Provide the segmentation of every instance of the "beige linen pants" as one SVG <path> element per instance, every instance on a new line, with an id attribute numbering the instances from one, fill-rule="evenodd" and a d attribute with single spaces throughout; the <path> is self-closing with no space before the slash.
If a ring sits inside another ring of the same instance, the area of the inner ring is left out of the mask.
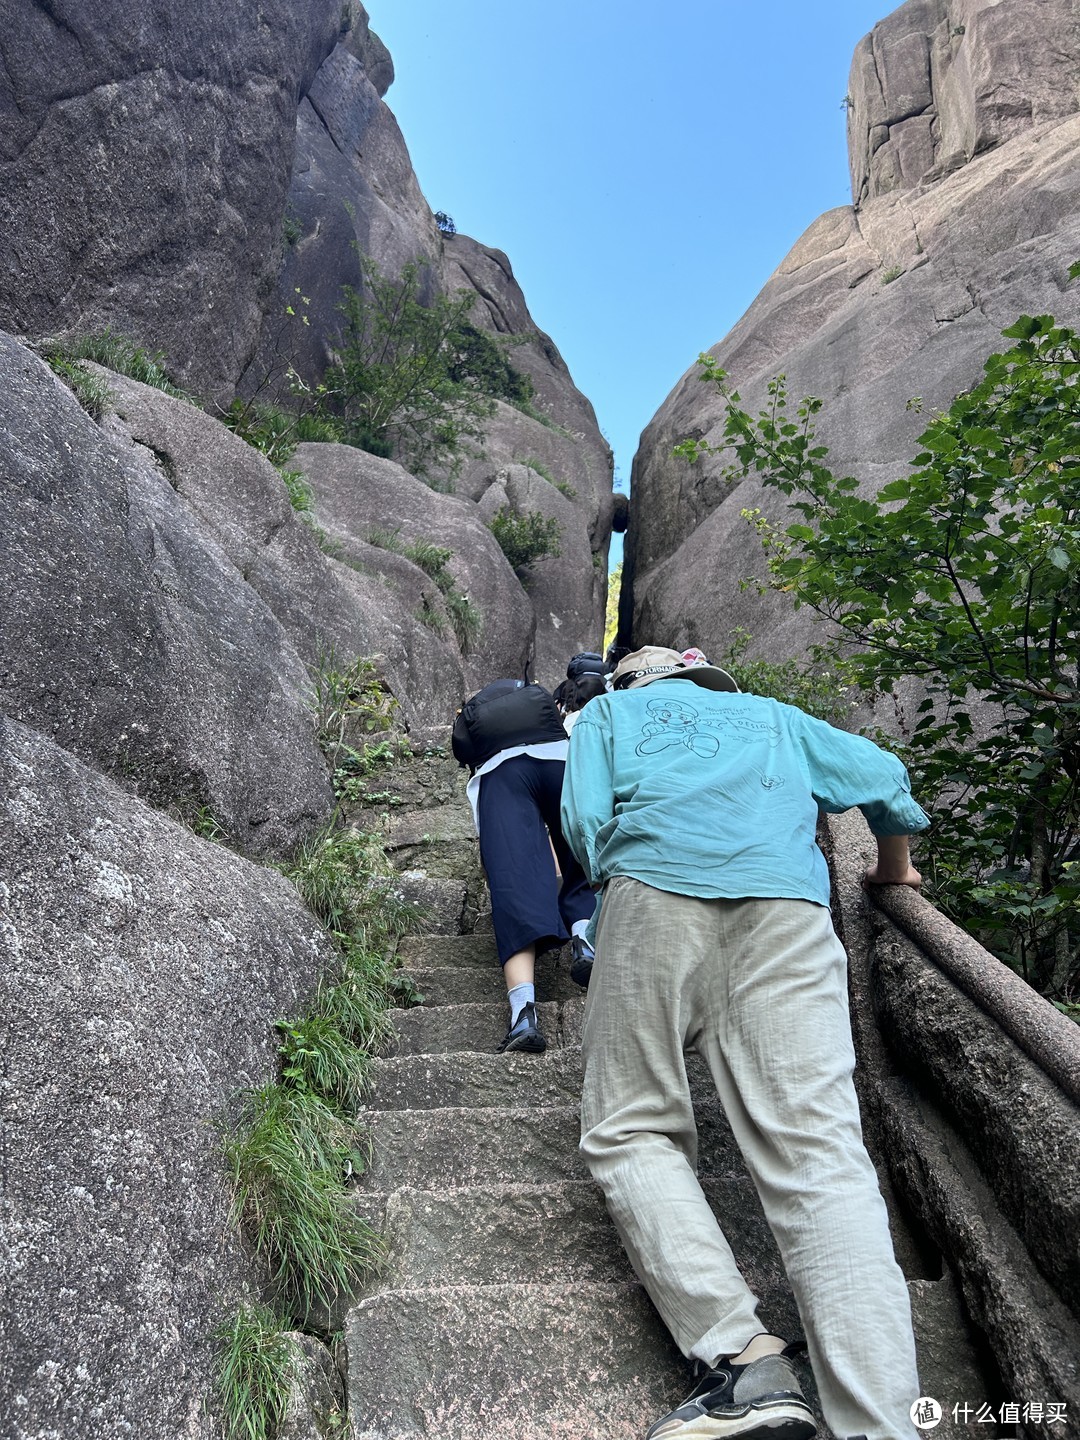
<path id="1" fill-rule="evenodd" d="M 704 1056 L 782 1256 L 797 1301 L 826 1420 L 836 1435 L 881 1440 L 914 1440 L 908 1409 L 919 1393 L 907 1288 L 897 1265 L 875 1171 L 864 1148 L 852 1073 L 854 1065 L 846 985 L 846 958 L 825 908 L 800 900 L 702 900 L 656 890 L 628 877 L 617 877 L 605 888 L 585 1017 L 581 1148 L 638 1275 L 683 1353 L 711 1363 L 720 1355 L 738 1354 L 754 1335 L 768 1329 L 696 1179 L 697 1140 L 683 1054 L 691 1046 Z"/>

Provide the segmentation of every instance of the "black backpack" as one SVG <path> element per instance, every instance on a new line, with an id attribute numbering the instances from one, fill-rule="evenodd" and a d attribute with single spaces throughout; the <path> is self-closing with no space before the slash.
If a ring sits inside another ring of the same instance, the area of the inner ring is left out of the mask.
<path id="1" fill-rule="evenodd" d="M 492 682 L 468 699 L 455 719 L 452 734 L 452 751 L 459 764 L 475 771 L 501 750 L 522 745 L 544 743 L 568 738 L 553 698 L 542 686 L 522 680 L 504 679 Z"/>
<path id="2" fill-rule="evenodd" d="M 581 652 L 572 657 L 568 663 L 566 671 L 567 679 L 576 680 L 587 674 L 605 675 L 608 669 L 602 656 L 596 652 Z"/>

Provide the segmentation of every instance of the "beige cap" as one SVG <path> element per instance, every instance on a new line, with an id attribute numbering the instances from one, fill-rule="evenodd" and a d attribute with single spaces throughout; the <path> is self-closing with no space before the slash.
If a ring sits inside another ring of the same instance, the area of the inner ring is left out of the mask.
<path id="1" fill-rule="evenodd" d="M 678 651 L 661 647 L 646 646 L 625 656 L 620 660 L 611 677 L 613 691 L 631 688 L 640 688 L 657 680 L 674 678 L 685 679 L 714 691 L 739 692 L 738 684 L 727 672 L 715 666 L 700 663 L 688 665 Z"/>

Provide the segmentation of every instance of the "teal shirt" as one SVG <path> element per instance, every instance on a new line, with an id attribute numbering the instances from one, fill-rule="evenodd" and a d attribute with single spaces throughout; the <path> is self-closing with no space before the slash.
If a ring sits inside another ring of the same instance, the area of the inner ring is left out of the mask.
<path id="1" fill-rule="evenodd" d="M 562 795 L 562 825 L 567 840 L 593 885 L 624 874 L 661 890 L 707 898 L 797 898 L 828 905 L 830 875 L 814 835 L 820 810 L 835 813 L 859 806 L 876 835 L 910 834 L 926 828 L 930 820 L 913 800 L 904 764 L 866 738 L 840 730 L 777 701 L 746 694 L 718 693 L 679 678 L 593 699 L 582 711 L 572 733 Z"/>

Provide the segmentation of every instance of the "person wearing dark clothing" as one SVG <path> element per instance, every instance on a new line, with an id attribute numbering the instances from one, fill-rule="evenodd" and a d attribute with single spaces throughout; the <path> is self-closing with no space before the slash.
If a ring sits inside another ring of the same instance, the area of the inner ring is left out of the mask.
<path id="1" fill-rule="evenodd" d="M 535 960 L 538 953 L 573 941 L 576 956 L 595 905 L 593 893 L 576 858 L 563 839 L 558 817 L 568 741 L 557 707 L 540 686 L 522 684 L 497 695 L 489 707 L 479 707 L 480 724 L 497 734 L 496 749 L 479 751 L 470 761 L 456 745 L 455 755 L 474 770 L 467 787 L 490 891 L 496 946 L 507 988 L 511 1024 L 498 1050 L 540 1053 L 547 1047 L 536 1013 Z M 515 723 L 516 706 L 521 705 L 520 731 Z M 511 682 L 499 682 L 485 690 L 497 690 Z M 489 717 L 498 714 L 497 726 Z"/>

